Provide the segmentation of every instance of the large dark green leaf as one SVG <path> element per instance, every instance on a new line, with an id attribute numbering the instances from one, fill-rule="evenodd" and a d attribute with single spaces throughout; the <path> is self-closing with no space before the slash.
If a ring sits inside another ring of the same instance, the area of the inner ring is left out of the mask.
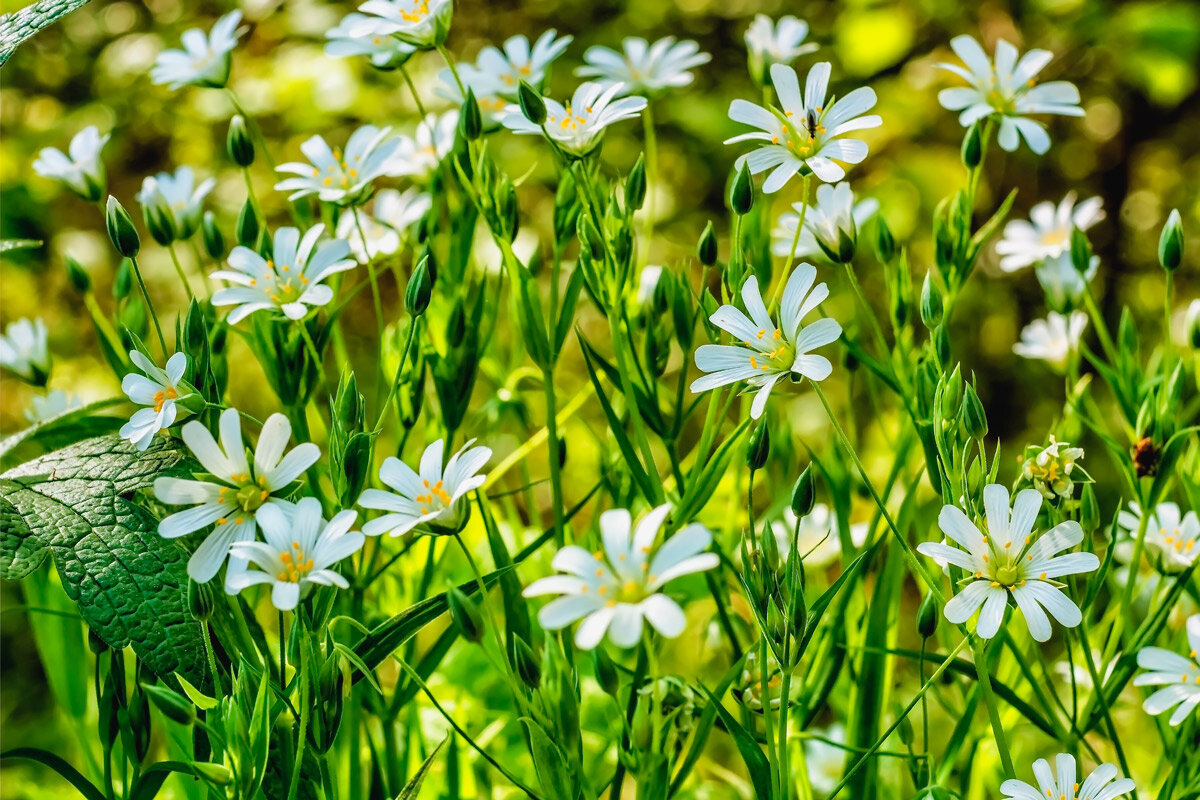
<path id="1" fill-rule="evenodd" d="M 16 580 L 29 575 L 51 553 L 67 594 L 78 604 L 81 616 L 101 639 L 114 648 L 130 646 L 146 666 L 162 677 L 178 672 L 200 686 L 207 679 L 200 626 L 189 615 L 187 599 L 186 551 L 157 534 L 157 519 L 132 501 L 134 491 L 149 486 L 156 476 L 176 469 L 187 456 L 177 442 L 161 440 L 143 454 L 118 436 L 105 436 L 83 441 L 0 474 L 0 579 Z"/>

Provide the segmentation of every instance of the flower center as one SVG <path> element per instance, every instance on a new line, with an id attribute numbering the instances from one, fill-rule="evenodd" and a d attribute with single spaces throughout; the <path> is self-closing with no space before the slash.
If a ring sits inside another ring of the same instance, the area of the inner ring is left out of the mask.
<path id="1" fill-rule="evenodd" d="M 1008 565 L 998 568 L 995 575 L 995 580 L 1003 586 L 1011 588 L 1018 581 L 1019 575 L 1019 571 L 1017 567 L 1013 565 Z"/>
<path id="2" fill-rule="evenodd" d="M 230 487 L 222 487 L 221 492 L 221 499 L 232 503 L 245 512 L 252 513 L 262 506 L 270 496 L 265 477 L 260 476 L 256 482 L 250 480 L 250 475 L 231 475 L 231 479 L 241 484 L 234 493 L 232 498 L 227 497 L 227 492 L 231 491 Z"/>
<path id="3" fill-rule="evenodd" d="M 169 387 L 154 394 L 154 411 L 161 412 L 167 400 L 173 400 L 178 398 L 178 394 L 174 387 Z"/>
<path id="4" fill-rule="evenodd" d="M 306 558 L 306 555 L 299 543 L 293 541 L 291 549 L 279 552 L 279 558 L 283 566 L 282 570 L 277 575 L 277 580 L 298 583 L 314 568 L 314 560 L 310 557 Z"/>
<path id="5" fill-rule="evenodd" d="M 423 480 L 424 486 L 428 491 L 415 497 L 416 501 L 421 504 L 421 514 L 428 514 L 435 509 L 440 511 L 450 506 L 452 499 L 450 495 L 443 487 L 443 481 L 439 480 L 432 484 L 427 480 Z"/>
<path id="6" fill-rule="evenodd" d="M 988 94 L 986 99 L 988 104 L 1000 114 L 1008 114 L 1010 115 L 1015 113 L 1015 106 L 1013 98 L 1006 95 L 997 88 L 993 88 Z"/>
<path id="7" fill-rule="evenodd" d="M 428 3 L 424 1 L 415 3 L 411 11 L 400 10 L 400 16 L 406 21 L 412 23 L 417 23 L 422 21 L 429 13 Z"/>
<path id="8" fill-rule="evenodd" d="M 1047 247 L 1060 247 L 1067 243 L 1070 235 L 1069 231 L 1065 229 L 1059 228 L 1047 232 L 1043 235 L 1041 240 L 1043 245 Z"/>
<path id="9" fill-rule="evenodd" d="M 749 355 L 749 363 L 753 369 L 766 371 L 790 369 L 794 360 L 794 351 L 792 345 L 785 339 L 780 328 L 769 331 L 761 329 L 757 331 L 755 341 L 744 341 L 747 346 L 759 349 L 765 345 L 773 346 L 771 350 Z"/>
<path id="10" fill-rule="evenodd" d="M 1187 554 L 1191 554 L 1195 547 L 1197 540 L 1195 536 L 1189 538 L 1185 538 L 1180 535 L 1180 529 L 1177 527 L 1173 529 L 1164 528 L 1160 529 L 1160 535 L 1162 535 L 1165 543 L 1171 547 L 1176 553 Z"/>

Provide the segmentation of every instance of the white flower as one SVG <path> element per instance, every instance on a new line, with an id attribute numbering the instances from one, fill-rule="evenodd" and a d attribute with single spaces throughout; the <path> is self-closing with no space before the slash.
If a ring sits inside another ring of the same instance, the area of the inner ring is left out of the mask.
<path id="1" fill-rule="evenodd" d="M 378 20 L 357 13 L 350 13 L 345 16 L 338 25 L 326 33 L 325 54 L 336 57 L 368 56 L 372 65 L 379 68 L 389 68 L 401 65 L 415 52 L 417 48 L 373 27 L 369 29 L 365 25 L 374 25 Z"/>
<path id="2" fill-rule="evenodd" d="M 397 144 L 392 154 L 383 166 L 383 173 L 392 177 L 407 177 L 420 182 L 428 181 L 441 163 L 449 154 L 454 147 L 459 117 L 457 109 L 440 114 L 431 113 L 418 123 L 413 137 L 402 135 L 397 138 Z"/>
<path id="3" fill-rule="evenodd" d="M 1000 787 L 1005 796 L 1005 800 L 1064 800 L 1112 800 L 1136 789 L 1135 783 L 1129 778 L 1116 779 L 1119 773 L 1115 765 L 1106 763 L 1100 765 L 1080 784 L 1077 777 L 1077 766 L 1075 758 L 1068 754 L 1059 754 L 1056 758 L 1056 771 L 1052 771 L 1047 759 L 1038 759 L 1033 766 L 1033 771 L 1038 784 L 1037 788 L 1023 781 L 1012 779 L 1005 780 Z"/>
<path id="4" fill-rule="evenodd" d="M 51 358 L 48 347 L 48 334 L 46 325 L 41 318 L 21 318 L 15 322 L 9 323 L 0 339 L 0 365 L 25 381 L 38 386 L 44 386 L 48 380 L 51 368 Z"/>
<path id="5" fill-rule="evenodd" d="M 1044 498 L 1034 489 L 1024 489 L 1016 495 L 1010 519 L 1008 489 L 1001 484 L 988 484 L 983 492 L 988 534 L 984 535 L 961 509 L 949 504 L 944 505 L 938 519 L 940 530 L 964 550 L 941 543 L 924 542 L 916 549 L 926 556 L 942 559 L 967 571 L 969 583 L 946 604 L 943 615 L 953 624 L 965 623 L 982 606 L 975 631 L 981 638 L 990 639 L 997 633 L 1002 622 L 1010 594 L 1024 617 L 1032 637 L 1039 642 L 1048 641 L 1052 628 L 1043 607 L 1062 625 L 1075 628 L 1082 620 L 1080 609 L 1059 589 L 1064 585 L 1052 580 L 1063 576 L 1093 571 L 1099 567 L 1099 559 L 1092 553 L 1057 554 L 1082 542 L 1084 533 L 1078 522 L 1072 520 L 1061 523 L 1034 540 L 1032 531 Z"/>
<path id="6" fill-rule="evenodd" d="M 67 395 L 64 391 L 56 389 L 48 392 L 44 395 L 34 395 L 31 399 L 31 407 L 24 411 L 25 418 L 31 423 L 36 424 L 58 416 L 81 405 L 78 398 Z"/>
<path id="7" fill-rule="evenodd" d="M 1065 370 L 1070 358 L 1078 349 L 1081 338 L 1088 322 L 1088 316 L 1083 311 L 1074 311 L 1066 315 L 1051 311 L 1045 320 L 1034 320 L 1021 331 L 1021 340 L 1013 345 L 1013 352 L 1024 358 L 1044 360 L 1060 373 Z"/>
<path id="8" fill-rule="evenodd" d="M 810 353 L 813 349 L 835 342 L 841 334 L 841 325 L 828 317 L 802 327 L 801 322 L 829 293 L 825 282 L 813 286 L 817 272 L 811 265 L 802 263 L 793 271 L 784 289 L 780 311 L 781 323 L 777 328 L 763 302 L 756 277 L 752 276 L 745 282 L 740 295 L 750 317 L 732 305 L 722 305 L 710 318 L 711 322 L 741 340 L 745 345 L 702 345 L 695 352 L 695 365 L 707 374 L 691 383 L 691 392 L 696 393 L 744 380 L 758 391 L 750 411 L 754 418 L 760 418 L 771 390 L 782 377 L 793 373 L 814 381 L 822 381 L 832 373 L 832 365 L 826 357 Z"/>
<path id="9" fill-rule="evenodd" d="M 371 191 L 371 181 L 387 173 L 385 166 L 392 155 L 400 147 L 400 139 L 389 138 L 390 128 L 378 128 L 370 124 L 359 128 L 347 141 L 345 152 L 331 148 L 322 136 L 315 135 L 301 144 L 301 150 L 311 163 L 291 162 L 277 166 L 276 171 L 295 174 L 275 184 L 276 191 L 291 192 L 288 199 L 293 200 L 315 193 L 321 201 L 344 205 L 356 205 L 364 201 Z"/>
<path id="10" fill-rule="evenodd" d="M 599 147 L 605 128 L 617 122 L 637 117 L 647 105 L 646 99 L 641 97 L 626 97 L 617 99 L 622 90 L 622 84 L 603 85 L 595 82 L 585 82 L 576 89 L 572 98 L 565 106 L 550 98 L 544 99 L 547 116 L 543 125 L 539 126 L 527 119 L 518 107 L 510 106 L 501 119 L 504 126 L 519 134 L 545 135 L 566 153 L 580 157 L 588 155 Z"/>
<path id="11" fill-rule="evenodd" d="M 47 178 L 59 180 L 67 184 L 70 189 L 85 199 L 94 202 L 103 196 L 106 185 L 106 171 L 100 155 L 111 134 L 100 135 L 96 126 L 87 126 L 73 137 L 68 148 L 69 155 L 54 147 L 43 148 L 32 165 L 35 172 Z"/>
<path id="12" fill-rule="evenodd" d="M 361 532 L 349 530 L 358 515 L 356 511 L 342 511 L 326 524 L 323 520 L 320 501 L 310 496 L 298 501 L 290 515 L 271 505 L 264 506 L 258 513 L 258 522 L 266 540 L 237 543 L 231 549 L 232 555 L 245 559 L 260 569 L 247 569 L 232 581 L 232 587 L 238 591 L 253 585 L 272 584 L 271 603 L 280 611 L 295 609 L 301 598 L 307 595 L 313 585 L 349 587 L 348 580 L 331 567 L 361 549 L 365 539 Z"/>
<path id="13" fill-rule="evenodd" d="M 183 381 L 188 363 L 187 356 L 181 352 L 174 353 L 166 362 L 165 369 L 161 369 L 150 359 L 139 351 L 129 351 L 130 360 L 145 374 L 129 373 L 123 377 L 121 388 L 132 402 L 142 406 L 120 430 L 120 435 L 136 445 L 138 450 L 146 451 L 156 434 L 171 427 L 177 421 L 191 413 L 176 402 L 191 393 L 191 388 Z"/>
<path id="14" fill-rule="evenodd" d="M 248 462 L 237 409 L 225 409 L 219 419 L 220 446 L 200 421 L 189 422 L 182 428 L 182 438 L 208 475 L 202 480 L 161 477 L 154 482 L 154 492 L 160 502 L 175 505 L 191 504 L 195 507 L 169 515 L 159 522 L 159 535 L 168 538 L 177 538 L 217 524 L 189 559 L 187 574 L 198 583 L 206 582 L 215 576 L 228 554 L 230 562 L 226 577 L 226 591 L 235 594 L 237 575 L 246 571 L 246 559 L 230 552 L 233 544 L 255 540 L 256 514 L 271 504 L 290 514 L 292 505 L 278 496 L 319 458 L 320 451 L 314 443 L 302 443 L 284 455 L 291 433 L 291 425 L 283 414 L 271 414 L 262 427 L 252 465 Z"/>
<path id="15" fill-rule="evenodd" d="M 691 70 L 710 61 L 711 55 L 700 51 L 697 42 L 690 40 L 677 41 L 674 37 L 668 36 L 650 44 L 643 38 L 628 37 L 623 40 L 621 53 L 603 46 L 591 46 L 584 54 L 585 66 L 577 68 L 576 73 L 580 77 L 596 79 L 605 89 L 620 83 L 622 92 L 633 94 L 654 94 L 666 89 L 686 86 L 695 80 Z"/>
<path id="16" fill-rule="evenodd" d="M 1050 259 L 1055 259 L 1070 252 L 1072 234 L 1076 229 L 1085 231 L 1105 217 L 1101 197 L 1093 197 L 1075 206 L 1075 193 L 1070 191 L 1057 206 L 1050 202 L 1039 203 L 1031 209 L 1030 220 L 1012 220 L 1005 226 L 1003 238 L 996 244 L 996 252 L 1002 256 L 998 265 L 1004 272 L 1014 272 Z"/>
<path id="17" fill-rule="evenodd" d="M 1193 509 L 1183 513 L 1178 505 L 1172 502 L 1162 502 L 1156 506 L 1147 521 L 1145 543 L 1150 552 L 1159 556 L 1164 571 L 1171 572 L 1181 571 L 1191 565 L 1200 553 L 1200 518 Z M 1118 515 L 1117 523 L 1131 538 L 1135 538 L 1140 527 L 1142 512 L 1140 505 L 1133 501 L 1128 511 L 1122 510 Z"/>
<path id="18" fill-rule="evenodd" d="M 516 95 L 503 82 L 493 75 L 484 72 L 470 64 L 461 64 L 458 69 L 459 77 L 464 89 L 473 93 L 481 113 L 484 130 L 490 131 L 500 127 L 503 117 Z M 448 69 L 442 69 L 439 74 L 439 83 L 434 92 L 457 106 L 462 106 L 465 101 L 465 95 L 460 90 L 452 72 Z M 453 143 L 453 131 L 450 131 L 449 142 Z"/>
<path id="19" fill-rule="evenodd" d="M 1035 268 L 1035 274 L 1045 294 L 1048 305 L 1059 310 L 1069 310 L 1080 303 L 1091 281 L 1097 273 L 1100 262 L 1099 256 L 1092 256 L 1087 271 L 1081 275 L 1075 268 L 1070 253 L 1065 253 L 1055 258 L 1050 258 L 1044 261 Z"/>
<path id="20" fill-rule="evenodd" d="M 189 166 L 177 168 L 175 175 L 164 172 L 152 177 L 144 178 L 141 190 L 136 197 L 143 206 L 156 208 L 164 217 L 172 222 L 174 238 L 187 240 L 199 228 L 203 213 L 203 201 L 216 184 L 215 179 L 209 178 L 196 187 L 193 171 Z"/>
<path id="21" fill-rule="evenodd" d="M 353 211 L 345 211 L 338 220 L 337 237 L 348 242 L 352 252 L 357 260 L 364 264 L 377 256 L 394 254 L 407 239 L 411 228 L 423 219 L 433 205 L 430 195 L 412 187 L 402 193 L 393 189 L 382 190 L 375 196 L 373 214 L 359 213 L 357 225 Z M 365 248 L 362 233 L 366 236 Z"/>
<path id="22" fill-rule="evenodd" d="M 557 33 L 553 28 L 544 32 L 531 47 L 528 39 L 523 35 L 512 36 L 503 43 L 503 51 L 493 46 L 484 47 L 477 56 L 474 67 L 479 72 L 501 83 L 507 93 L 515 95 L 520 82 L 523 81 L 538 89 L 546 78 L 546 71 L 552 62 L 562 54 L 572 40 L 571 35 L 557 38 Z"/>
<path id="23" fill-rule="evenodd" d="M 799 553 L 806 568 L 822 568 L 831 564 L 839 558 L 841 550 L 836 517 L 831 509 L 823 503 L 816 503 L 808 515 L 800 519 L 798 533 L 796 515 L 789 506 L 783 511 L 782 519 L 771 523 L 771 531 L 775 538 L 782 563 L 786 563 L 790 553 L 792 541 L 795 535 Z M 867 523 L 858 523 L 850 526 L 851 539 L 856 548 L 865 542 L 869 527 Z"/>
<path id="24" fill-rule="evenodd" d="M 1200 615 L 1193 615 L 1187 619 L 1186 628 L 1188 645 L 1191 653 L 1186 657 L 1165 649 L 1154 647 L 1143 648 L 1137 655 L 1138 666 L 1149 671 L 1134 677 L 1134 686 L 1166 686 L 1152 694 L 1143 704 L 1143 711 L 1156 716 L 1178 705 L 1168 722 L 1173 726 L 1179 726 L 1200 703 Z"/>
<path id="25" fill-rule="evenodd" d="M 1172 339 L 1180 348 L 1200 349 L 1200 299 L 1193 299 L 1184 307 L 1176 311 L 1171 321 Z"/>
<path id="26" fill-rule="evenodd" d="M 821 739 L 809 737 L 804 740 L 804 754 L 807 772 L 811 786 L 819 795 L 828 795 L 841 781 L 844 771 L 847 751 L 831 743 L 845 744 L 845 731 L 842 725 L 835 723 L 825 730 L 815 732 Z"/>
<path id="27" fill-rule="evenodd" d="M 654 543 L 671 507 L 664 504 L 649 511 L 634 528 L 629 510 L 615 508 L 601 514 L 599 524 L 604 548 L 593 554 L 576 545 L 566 546 L 555 555 L 551 565 L 562 574 L 541 578 L 524 589 L 523 596 L 562 595 L 542 608 L 537 619 L 546 630 L 558 630 L 582 619 L 574 637 L 575 645 L 584 650 L 594 649 L 607 633 L 610 640 L 619 647 L 631 647 L 640 640 L 644 620 L 667 639 L 679 636 L 687 621 L 678 603 L 659 591 L 667 582 L 682 576 L 714 568 L 720 563 L 716 554 L 705 552 L 713 537 L 702 524 L 687 525 L 655 550 Z"/>
<path id="28" fill-rule="evenodd" d="M 233 270 L 222 270 L 212 273 L 213 278 L 238 285 L 218 289 L 211 297 L 213 306 L 236 305 L 228 318 L 229 324 L 235 324 L 257 310 L 278 309 L 289 319 L 301 320 L 309 313 L 309 306 L 324 306 L 333 299 L 333 290 L 321 282 L 334 274 L 352 269 L 356 263 L 348 257 L 351 248 L 345 240 L 334 239 L 315 246 L 325 229 L 322 223 L 307 231 L 301 240 L 299 230 L 291 227 L 279 228 L 274 235 L 273 258 L 265 259 L 257 252 L 241 245 L 234 248 L 227 260 Z"/>
<path id="29" fill-rule="evenodd" d="M 997 41 L 994 65 L 978 42 L 969 35 L 961 35 L 951 40 L 951 47 L 967 67 L 944 63 L 937 65 L 964 78 L 971 86 L 941 90 L 938 96 L 940 104 L 949 110 L 960 111 L 959 122 L 964 128 L 990 115 L 999 115 L 999 144 L 1005 151 L 1015 151 L 1022 137 L 1036 154 L 1043 154 L 1049 149 L 1050 139 L 1042 124 L 1026 118 L 1028 114 L 1053 114 L 1082 117 L 1079 92 L 1072 83 L 1056 80 L 1036 87 L 1034 78 L 1052 59 L 1053 53 L 1038 49 L 1031 50 L 1018 60 L 1018 49 L 1003 39 Z"/>
<path id="30" fill-rule="evenodd" d="M 453 8 L 452 0 L 369 0 L 358 7 L 368 18 L 350 31 L 356 34 L 358 30 L 376 31 L 382 34 L 395 36 L 406 43 L 423 48 L 436 46 L 444 42 L 449 29 Z"/>
<path id="31" fill-rule="evenodd" d="M 364 508 L 389 512 L 363 525 L 364 534 L 372 536 L 387 533 L 393 536 L 400 536 L 416 528 L 433 533 L 455 533 L 465 524 L 468 508 L 464 501 L 467 495 L 484 484 L 487 476 L 478 472 L 492 456 L 491 449 L 484 446 L 472 447 L 473 440 L 468 442 L 443 465 L 445 442 L 440 439 L 426 447 L 417 472 L 396 457 L 388 457 L 379 471 L 379 479 L 393 491 L 369 489 L 363 492 L 358 504 Z"/>
<path id="32" fill-rule="evenodd" d="M 778 219 L 776 228 L 772 232 L 772 253 L 785 258 L 792 254 L 792 243 L 796 240 L 795 257 L 799 258 L 823 254 L 837 261 L 842 261 L 843 245 L 848 244 L 852 253 L 857 241 L 858 229 L 878 211 L 878 201 L 868 197 L 856 203 L 848 182 L 841 182 L 835 185 L 822 184 L 817 187 L 815 203 L 809 206 L 804 219 L 804 228 L 797 241 L 795 236 L 803 203 L 793 204 L 793 211 L 783 213 Z"/>
<path id="33" fill-rule="evenodd" d="M 241 10 L 235 10 L 218 19 L 208 36 L 199 28 L 186 30 L 181 37 L 184 50 L 166 49 L 158 55 L 150 72 L 154 84 L 168 84 L 170 89 L 175 90 L 189 84 L 218 88 L 223 88 L 228 80 L 231 64 L 231 52 L 236 46 L 240 33 L 236 30 L 242 18 Z"/>
<path id="34" fill-rule="evenodd" d="M 828 83 L 831 69 L 829 62 L 820 62 L 809 71 L 803 95 L 794 69 L 782 64 L 773 65 L 769 71 L 781 108 L 768 108 L 740 99 L 733 100 L 728 111 L 731 120 L 752 126 L 758 130 L 726 139 L 726 145 L 749 140 L 763 142 L 755 150 L 738 160 L 747 164 L 752 174 L 773 170 L 763 185 L 763 192 L 772 193 L 780 189 L 797 173 L 810 171 L 822 181 L 833 182 L 845 178 L 845 170 L 833 160 L 853 164 L 862 163 L 868 152 L 868 145 L 861 140 L 837 138 L 854 131 L 878 127 L 882 122 L 878 115 L 859 116 L 875 106 L 876 94 L 869 86 L 856 89 L 841 98 L 827 102 Z"/>
<path id="35" fill-rule="evenodd" d="M 1028 483 L 1046 499 L 1053 501 L 1059 498 L 1071 499 L 1074 492 L 1073 488 L 1077 478 L 1082 482 L 1090 482 L 1091 478 L 1076 462 L 1084 456 L 1084 450 L 1064 442 L 1057 441 L 1054 435 L 1050 435 L 1050 444 L 1042 449 L 1035 446 L 1028 447 L 1022 461 L 1021 480 Z"/>
<path id="36" fill-rule="evenodd" d="M 790 65 L 796 58 L 819 49 L 817 43 L 804 43 L 810 29 L 806 22 L 790 15 L 781 17 L 776 21 L 761 13 L 756 15 L 745 33 L 745 42 L 748 52 L 752 72 L 760 82 L 765 83 L 768 69 L 775 64 Z"/>

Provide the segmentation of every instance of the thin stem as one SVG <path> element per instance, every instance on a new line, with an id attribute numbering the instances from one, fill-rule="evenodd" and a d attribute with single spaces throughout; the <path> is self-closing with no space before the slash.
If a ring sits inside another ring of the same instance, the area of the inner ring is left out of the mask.
<path id="1" fill-rule="evenodd" d="M 189 300 L 193 300 L 195 295 L 181 263 L 178 258 L 173 242 L 166 247 L 169 253 L 173 264 L 178 276 L 186 291 Z"/>
<path id="2" fill-rule="evenodd" d="M 414 338 L 419 318 L 415 317 L 410 319 L 407 336 L 404 348 L 387 396 L 380 408 L 374 429 L 377 433 L 381 430 L 384 417 L 398 390 L 401 378 Z"/>
<path id="3" fill-rule="evenodd" d="M 160 322 L 143 279 L 141 271 L 136 257 L 131 256 L 130 259 L 141 293 L 149 311 L 162 349 L 164 358 L 169 357 L 169 352 Z"/>
<path id="4" fill-rule="evenodd" d="M 288 794 L 288 800 L 295 800 L 298 794 L 300 776 L 306 741 L 307 730 L 311 708 L 309 685 L 309 667 L 307 655 L 307 643 L 302 641 L 300 645 L 300 672 L 299 676 L 301 693 L 300 722 L 299 732 Z M 304 637 L 304 630 L 299 633 Z"/>
<path id="5" fill-rule="evenodd" d="M 848 281 L 852 287 L 858 300 L 863 308 L 879 350 L 880 357 L 885 360 L 890 351 L 886 338 L 876 316 L 863 291 L 850 262 L 845 262 L 844 266 Z"/>
<path id="6" fill-rule="evenodd" d="M 789 255 L 783 272 L 779 277 L 772 295 L 769 308 L 773 310 L 777 308 L 792 265 L 794 261 L 800 235 L 803 229 L 809 205 L 808 199 L 811 174 L 804 176 L 802 180 L 802 205 L 798 216 L 796 232 L 794 235 Z"/>
<path id="7" fill-rule="evenodd" d="M 358 208 L 354 207 L 351 211 L 357 231 L 363 246 L 363 253 L 367 260 L 366 265 L 372 293 L 377 329 L 377 341 L 382 342 L 384 325 L 383 318 L 382 303 L 376 275 L 372 268 L 374 258 L 370 255 L 367 237 L 362 226 Z"/>
<path id="8" fill-rule="evenodd" d="M 402 66 L 398 69 L 409 89 L 422 120 L 428 115 L 414 83 L 409 74 L 406 66 Z"/>
<path id="9" fill-rule="evenodd" d="M 644 132 L 646 191 L 642 254 L 640 261 L 643 266 L 649 262 L 655 226 L 655 189 L 658 184 L 658 152 L 656 131 L 651 102 L 647 104 L 642 115 Z"/>
<path id="10" fill-rule="evenodd" d="M 1016 775 L 1008 747 L 1004 730 L 1000 717 L 998 705 L 992 688 L 990 676 L 986 662 L 986 654 L 982 645 L 977 639 L 972 642 L 974 657 L 974 662 L 981 689 L 1006 777 L 1011 778 Z"/>
<path id="11" fill-rule="evenodd" d="M 323 359 L 310 334 L 304 321 L 298 320 L 297 325 L 307 350 L 315 365 L 322 385 L 327 385 L 327 380 L 323 364 Z"/>
<path id="12" fill-rule="evenodd" d="M 556 398 L 553 383 L 553 363 L 543 371 L 543 383 L 545 395 L 548 438 L 548 453 L 555 537 L 557 545 L 561 548 L 565 541 L 565 526 L 560 458 L 561 448 L 557 430 L 557 417 Z"/>
<path id="13" fill-rule="evenodd" d="M 1085 287 L 1082 295 L 1086 310 L 1091 318 L 1093 326 L 1101 343 L 1103 349 L 1110 364 L 1116 364 L 1119 358 L 1118 352 L 1108 332 L 1105 322 L 1089 288 Z"/>
<path id="14" fill-rule="evenodd" d="M 465 87 L 460 77 L 454 60 L 452 56 L 445 47 L 444 44 L 437 44 L 436 48 L 450 70 L 461 96 L 465 99 L 467 94 Z"/>

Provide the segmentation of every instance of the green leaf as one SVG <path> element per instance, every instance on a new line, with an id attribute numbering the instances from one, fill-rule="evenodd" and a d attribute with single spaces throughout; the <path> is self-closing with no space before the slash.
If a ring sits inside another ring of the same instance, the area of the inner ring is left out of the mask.
<path id="1" fill-rule="evenodd" d="M 394 800 L 416 800 L 422 785 L 436 757 L 440 752 L 449 737 L 440 742 L 428 755 L 411 780 L 407 782 Z"/>
<path id="2" fill-rule="evenodd" d="M 557 800 L 571 800 L 574 796 L 567 772 L 565 755 L 538 723 L 528 717 L 521 717 L 520 720 L 527 730 L 532 758 L 541 788 L 548 796 Z"/>
<path id="3" fill-rule="evenodd" d="M 70 783 L 88 800 L 105 800 L 104 795 L 77 770 L 62 758 L 52 753 L 35 748 L 15 748 L 0 753 L 0 759 L 19 758 L 34 761 L 52 769 L 64 779 Z"/>
<path id="4" fill-rule="evenodd" d="M 22 450 L 27 446 L 63 446 L 90 437 L 115 432 L 128 418 L 122 417 L 99 416 L 95 413 L 121 403 L 125 398 L 110 398 L 81 407 L 69 409 L 59 414 L 37 422 L 7 437 L 0 441 L 0 466 L 9 466 L 20 462 Z"/>
<path id="5" fill-rule="evenodd" d="M 51 554 L 67 594 L 77 603 L 82 618 L 103 641 L 117 650 L 130 645 L 143 663 L 160 677 L 179 672 L 200 686 L 207 680 L 201 630 L 188 611 L 187 596 L 186 551 L 157 534 L 157 519 L 130 499 L 133 493 L 150 485 L 155 477 L 177 468 L 188 456 L 177 442 L 164 440 L 139 453 L 132 444 L 114 435 L 86 440 L 0 474 L 0 579 L 17 580 L 27 576 Z"/>
<path id="6" fill-rule="evenodd" d="M 704 708 L 693 730 L 690 747 L 686 755 L 678 767 L 672 780 L 669 796 L 675 796 L 703 752 L 705 743 L 714 724 L 717 712 L 718 702 L 710 702 Z M 714 694 L 718 697 L 722 697 L 732 684 L 741 674 L 747 653 L 735 661 L 723 677 Z"/>
<path id="7" fill-rule="evenodd" d="M 743 434 L 749 427 L 749 421 L 743 421 L 726 439 L 711 457 L 705 459 L 698 465 L 699 469 L 693 468 L 694 478 L 689 474 L 689 480 L 674 516 L 676 522 L 681 524 L 693 520 L 713 496 L 718 485 L 727 472 L 728 463 Z"/>
<path id="8" fill-rule="evenodd" d="M 753 737 L 721 703 L 719 698 L 705 687 L 701 686 L 702 691 L 706 694 L 721 720 L 723 726 L 733 739 L 749 773 L 756 797 L 760 800 L 770 800 L 771 795 L 770 782 L 770 764 L 760 745 Z"/>
<path id="9" fill-rule="evenodd" d="M 196 688 L 184 677 L 176 675 L 180 685 L 186 695 L 196 707 L 202 710 L 210 710 L 214 708 L 218 705 L 218 700 L 206 695 Z"/>

